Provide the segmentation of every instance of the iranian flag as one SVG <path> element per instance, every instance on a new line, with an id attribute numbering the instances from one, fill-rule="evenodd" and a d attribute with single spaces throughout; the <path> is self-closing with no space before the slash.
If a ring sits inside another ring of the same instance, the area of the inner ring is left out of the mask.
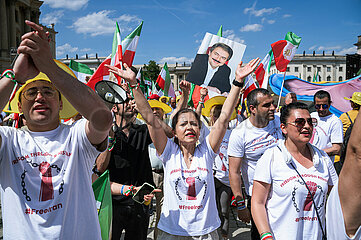
<path id="1" fill-rule="evenodd" d="M 80 81 L 86 84 L 87 83 L 86 79 L 87 77 L 91 77 L 93 75 L 94 71 L 90 69 L 87 65 L 77 62 L 73 60 L 70 60 L 69 67 L 74 73 L 79 81 Z"/>
<path id="2" fill-rule="evenodd" d="M 120 34 L 120 30 L 117 21 L 116 24 L 116 28 L 114 33 L 112 49 L 111 60 L 111 64 L 109 65 L 114 66 L 120 68 L 121 68 L 122 56 L 122 43 Z"/>
<path id="3" fill-rule="evenodd" d="M 95 84 L 100 81 L 105 80 L 109 80 L 109 70 L 106 66 L 105 68 L 105 64 L 110 65 L 111 63 L 111 55 L 109 55 L 99 66 L 91 77 L 87 84 L 88 86 L 94 90 L 95 90 Z"/>
<path id="4" fill-rule="evenodd" d="M 301 37 L 299 37 L 295 34 L 289 31 L 286 35 L 285 40 L 281 40 L 271 44 L 274 56 L 276 68 L 281 72 L 285 72 L 287 68 L 288 63 L 292 60 L 299 45 L 301 41 Z"/>
<path id="5" fill-rule="evenodd" d="M 261 88 L 267 89 L 268 83 L 268 75 L 270 70 L 271 60 L 273 56 L 273 54 L 272 50 L 270 50 L 259 65 L 255 71 L 256 79 L 258 81 L 260 89 Z"/>
<path id="6" fill-rule="evenodd" d="M 133 62 L 136 50 L 139 40 L 140 34 L 142 29 L 143 21 L 142 21 L 140 25 L 122 41 L 121 45 L 123 46 L 123 63 L 125 63 L 130 67 L 131 67 Z"/>
<path id="7" fill-rule="evenodd" d="M 167 63 L 165 63 L 156 81 L 159 86 L 163 91 L 165 96 L 174 97 L 175 97 L 175 93 L 172 82 L 171 81 L 170 75 L 168 70 Z"/>

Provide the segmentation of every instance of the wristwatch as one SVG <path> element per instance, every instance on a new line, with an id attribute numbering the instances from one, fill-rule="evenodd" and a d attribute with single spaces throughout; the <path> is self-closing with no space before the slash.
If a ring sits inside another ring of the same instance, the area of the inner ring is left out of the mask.
<path id="1" fill-rule="evenodd" d="M 234 85 L 238 87 L 242 88 L 244 84 L 242 81 L 242 83 L 237 81 L 236 80 L 235 78 L 232 83 Z"/>

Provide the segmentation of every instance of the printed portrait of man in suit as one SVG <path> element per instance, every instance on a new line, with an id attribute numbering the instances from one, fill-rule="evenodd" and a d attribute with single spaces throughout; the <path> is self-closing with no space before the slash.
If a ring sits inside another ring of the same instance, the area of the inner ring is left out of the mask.
<path id="1" fill-rule="evenodd" d="M 209 86 L 212 87 L 216 87 L 221 93 L 225 92 L 229 92 L 231 87 L 229 78 L 230 76 L 231 70 L 226 64 L 231 58 L 233 54 L 233 51 L 227 44 L 217 42 L 209 48 L 208 54 L 197 54 L 192 66 L 191 70 L 187 76 L 187 81 L 191 82 L 197 85 L 205 87 Z"/>

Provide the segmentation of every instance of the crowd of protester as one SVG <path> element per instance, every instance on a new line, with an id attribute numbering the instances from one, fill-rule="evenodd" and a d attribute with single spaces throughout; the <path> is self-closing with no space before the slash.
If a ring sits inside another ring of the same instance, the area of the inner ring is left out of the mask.
<path id="1" fill-rule="evenodd" d="M 0 107 L 13 113 L 1 113 L 0 142 L 0 188 L 5 239 L 102 239 L 91 183 L 108 169 L 111 183 L 113 215 L 110 239 L 120 239 L 124 234 L 124 239 L 147 239 L 150 215 L 151 201 L 155 196 L 156 219 L 154 239 L 230 239 L 229 220 L 231 204 L 236 208 L 239 220 L 251 224 L 251 239 L 361 239 L 361 139 L 360 92 L 356 92 L 349 98 L 352 109 L 338 118 L 329 111 L 332 101 L 329 93 L 321 90 L 314 95 L 315 112 L 310 113 L 308 105 L 297 101 L 295 93 L 288 94 L 282 107 L 276 110 L 272 94 L 265 89 L 257 88 L 247 95 L 247 111 L 239 107 L 245 78 L 254 71 L 260 60 L 255 58 L 243 66 L 241 62 L 237 67 L 234 82 L 227 97 L 219 96 L 206 100 L 207 88 L 200 89 L 200 98 L 195 107 L 188 105 L 191 84 L 185 81 L 180 82 L 181 96 L 172 98 L 153 94 L 146 99 L 136 79 L 136 73 L 125 64 L 122 69 L 112 66 L 107 66 L 111 72 L 125 80 L 121 86 L 126 96 L 123 103 L 107 105 L 95 92 L 70 75 L 66 68 L 52 59 L 47 34 L 42 28 L 29 21 L 25 22 L 35 30 L 24 35 L 18 49 L 19 55 L 12 70 L 5 71 L 0 82 Z M 145 184 L 151 184 L 156 190 L 147 193 L 141 201 L 134 201 L 132 197 Z M 14 85 L 19 87 L 16 95 L 10 96 Z"/>

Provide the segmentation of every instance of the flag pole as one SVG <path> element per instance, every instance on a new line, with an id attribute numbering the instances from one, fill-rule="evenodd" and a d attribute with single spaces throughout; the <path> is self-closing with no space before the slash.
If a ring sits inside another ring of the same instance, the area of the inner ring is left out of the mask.
<path id="1" fill-rule="evenodd" d="M 284 83 L 285 79 L 286 71 L 285 71 L 282 83 L 281 88 L 281 90 L 279 96 L 277 107 L 276 109 L 280 108 L 279 107 L 282 94 Z"/>

